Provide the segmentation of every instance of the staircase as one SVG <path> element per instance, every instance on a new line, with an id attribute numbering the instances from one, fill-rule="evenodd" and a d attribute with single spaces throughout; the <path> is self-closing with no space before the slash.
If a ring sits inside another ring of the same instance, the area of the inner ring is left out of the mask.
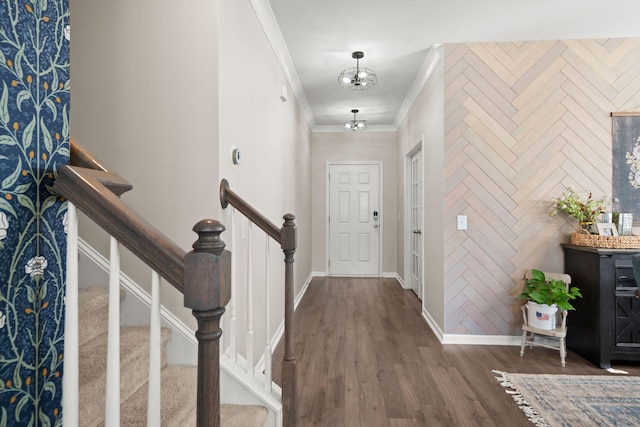
<path id="1" fill-rule="evenodd" d="M 71 139 L 70 143 L 71 163 L 61 167 L 54 188 L 55 192 L 68 200 L 67 266 L 64 367 L 63 422 L 66 426 L 125 425 L 144 425 L 148 408 L 151 424 L 184 426 L 196 424 L 200 427 L 239 426 L 264 426 L 266 420 L 269 425 L 291 427 L 296 425 L 296 358 L 293 333 L 294 293 L 294 259 L 297 233 L 293 214 L 285 214 L 282 227 L 277 227 L 230 188 L 226 179 L 220 182 L 220 200 L 222 208 L 231 207 L 232 237 L 235 210 L 265 233 L 265 295 L 270 296 L 269 242 L 277 241 L 284 255 L 284 295 L 283 318 L 284 356 L 282 362 L 281 387 L 275 387 L 271 377 L 272 330 L 269 326 L 272 302 L 266 297 L 262 315 L 267 319 L 263 361 L 254 358 L 252 245 L 248 243 L 246 296 L 245 331 L 240 331 L 237 313 L 240 303 L 231 297 L 237 293 L 236 273 L 231 254 L 220 236 L 226 227 L 215 219 L 201 219 L 192 229 L 199 236 L 188 253 L 123 202 L 119 196 L 132 189 L 131 184 L 104 166 L 94 157 Z M 150 268 L 152 273 L 150 302 L 152 333 L 146 328 L 121 328 L 119 337 L 107 336 L 107 324 L 117 330 L 117 322 L 107 320 L 106 303 L 110 298 L 100 290 L 87 290 L 79 297 L 78 211 L 83 213 L 110 236 L 109 287 L 118 290 L 121 245 Z M 197 368 L 167 366 L 166 344 L 171 334 L 169 330 L 161 331 L 160 306 L 161 278 L 184 296 L 184 303 L 197 321 Z M 227 397 L 234 402 L 244 401 L 233 387 L 227 386 L 227 396 L 220 391 L 221 352 L 233 362 L 223 371 L 252 395 L 250 401 L 270 408 L 219 404 Z M 220 342 L 222 316 L 227 305 L 231 305 L 229 348 Z M 105 396 L 107 353 L 110 367 L 120 365 L 120 375 L 109 376 L 109 396 Z M 246 340 L 245 370 L 238 370 L 242 359 L 237 346 L 240 339 Z M 148 405 L 146 395 L 149 383 L 153 388 Z M 149 363 L 153 366 L 150 382 L 147 375 Z M 113 343 L 106 352 L 108 338 Z M 155 349 L 149 361 L 149 348 Z"/>
<path id="2" fill-rule="evenodd" d="M 79 291 L 79 391 L 80 400 L 79 426 L 104 426 L 105 412 L 106 357 L 107 351 L 108 292 L 101 288 L 86 288 Z M 147 391 L 149 348 L 149 328 L 123 327 L 120 334 L 121 386 L 121 413 L 120 426 L 146 426 Z M 166 341 L 171 337 L 171 330 L 162 328 L 162 367 L 161 376 L 162 414 L 162 426 L 196 426 L 196 401 L 197 367 L 169 365 L 166 362 Z M 229 427 L 263 427 L 268 414 L 267 409 L 261 406 L 239 405 L 221 405 L 221 425 Z M 125 294 L 121 291 L 121 299 L 125 299 Z"/>

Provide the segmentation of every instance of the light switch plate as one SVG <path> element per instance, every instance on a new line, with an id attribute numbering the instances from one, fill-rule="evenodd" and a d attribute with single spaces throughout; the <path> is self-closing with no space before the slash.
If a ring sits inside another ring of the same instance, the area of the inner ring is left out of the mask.
<path id="1" fill-rule="evenodd" d="M 458 215 L 457 218 L 457 230 L 466 230 L 467 228 L 467 216 L 465 215 Z"/>

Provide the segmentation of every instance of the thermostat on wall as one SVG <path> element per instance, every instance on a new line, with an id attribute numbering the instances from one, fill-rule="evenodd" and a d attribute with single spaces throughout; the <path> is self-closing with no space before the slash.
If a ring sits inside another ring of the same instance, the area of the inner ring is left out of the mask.
<path id="1" fill-rule="evenodd" d="M 240 164 L 241 156 L 240 151 L 238 148 L 234 148 L 232 151 L 232 161 L 234 165 L 238 165 Z"/>

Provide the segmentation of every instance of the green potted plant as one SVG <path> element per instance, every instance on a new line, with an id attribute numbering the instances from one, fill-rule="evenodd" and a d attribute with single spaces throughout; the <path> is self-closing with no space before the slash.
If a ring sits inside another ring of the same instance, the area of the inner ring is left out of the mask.
<path id="1" fill-rule="evenodd" d="M 527 299 L 530 314 L 527 318 L 529 325 L 543 329 L 555 329 L 555 314 L 558 308 L 565 310 L 575 310 L 575 307 L 569 301 L 583 296 L 577 287 L 568 287 L 565 281 L 547 278 L 541 270 L 531 269 L 531 277 L 527 280 L 525 290 L 519 295 L 518 299 Z"/>

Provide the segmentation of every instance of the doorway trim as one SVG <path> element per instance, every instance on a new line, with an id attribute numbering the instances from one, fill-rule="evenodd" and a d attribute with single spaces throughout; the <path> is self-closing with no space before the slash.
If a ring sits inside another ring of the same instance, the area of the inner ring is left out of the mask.
<path id="1" fill-rule="evenodd" d="M 424 195 L 424 178 L 425 174 L 424 167 L 424 152 L 423 147 L 424 135 L 421 135 L 417 143 L 407 151 L 404 157 L 404 183 L 403 187 L 404 199 L 404 239 L 404 279 L 402 284 L 404 289 L 411 289 L 411 237 L 412 232 L 411 215 L 411 157 L 422 149 L 422 155 L 423 163 L 421 166 L 422 190 Z M 421 299 L 424 300 L 424 269 L 420 277 Z M 423 200 L 422 218 L 420 218 L 421 230 L 425 231 L 424 204 L 424 197 Z M 424 267 L 424 246 L 423 244 L 422 261 Z"/>
<path id="2" fill-rule="evenodd" d="M 384 255 L 383 251 L 384 245 L 384 220 L 385 214 L 383 193 L 384 181 L 383 173 L 384 165 L 383 161 L 326 161 L 325 182 L 325 226 L 326 230 L 325 243 L 325 266 L 326 276 L 330 276 L 329 262 L 330 256 L 330 226 L 329 222 L 330 208 L 330 186 L 329 182 L 330 166 L 335 165 L 377 165 L 379 168 L 379 209 L 380 214 L 379 229 L 378 267 L 378 274 L 372 275 L 352 276 L 355 277 L 382 277 Z"/>

